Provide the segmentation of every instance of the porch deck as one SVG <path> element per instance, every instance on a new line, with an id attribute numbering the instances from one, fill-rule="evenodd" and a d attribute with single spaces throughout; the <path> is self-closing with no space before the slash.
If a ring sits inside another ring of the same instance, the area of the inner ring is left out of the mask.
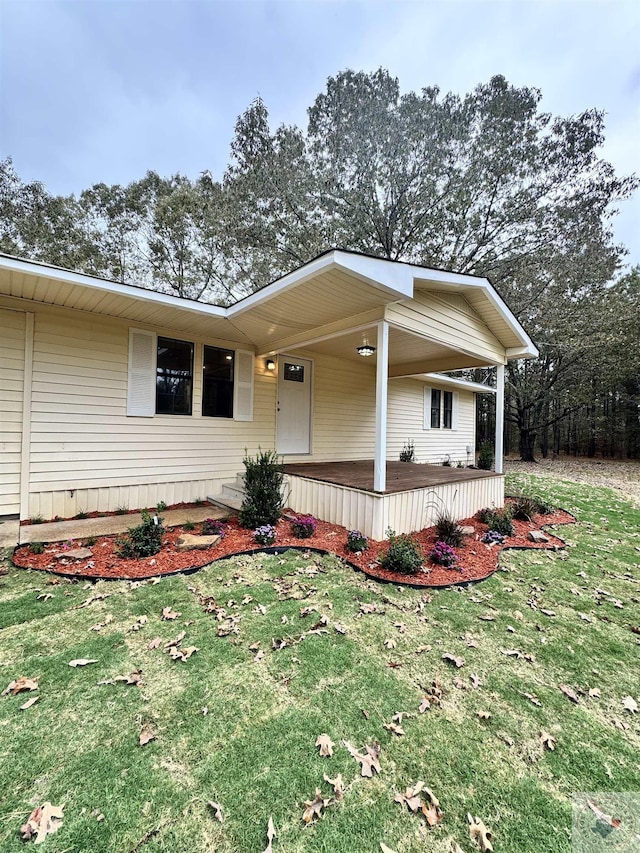
<path id="1" fill-rule="evenodd" d="M 294 463 L 283 466 L 285 473 L 291 475 L 347 487 L 376 494 L 392 494 L 417 489 L 428 489 L 436 486 L 447 485 L 481 479 L 502 476 L 494 472 L 475 469 L 448 467 L 440 465 L 389 461 L 386 465 L 386 488 L 384 492 L 374 492 L 374 460 L 359 460 L 321 463 Z"/>

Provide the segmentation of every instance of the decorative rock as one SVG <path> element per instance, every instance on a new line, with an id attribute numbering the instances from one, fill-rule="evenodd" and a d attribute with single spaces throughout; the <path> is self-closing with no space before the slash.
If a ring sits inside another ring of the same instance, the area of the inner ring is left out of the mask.
<path id="1" fill-rule="evenodd" d="M 88 548 L 82 547 L 72 549 L 55 554 L 55 559 L 59 560 L 63 559 L 82 560 L 91 558 L 93 555 L 92 551 Z"/>
<path id="2" fill-rule="evenodd" d="M 220 535 L 214 535 L 204 536 L 185 533 L 176 541 L 176 550 L 183 552 L 193 550 L 204 549 L 212 547 L 221 539 Z"/>
<path id="3" fill-rule="evenodd" d="M 470 526 L 461 526 L 461 530 L 463 535 L 468 536 L 474 535 L 475 533 L 475 529 L 474 527 L 469 525 Z"/>
<path id="4" fill-rule="evenodd" d="M 542 532 L 538 530 L 533 530 L 528 532 L 528 539 L 535 543 L 547 543 L 551 540 Z"/>

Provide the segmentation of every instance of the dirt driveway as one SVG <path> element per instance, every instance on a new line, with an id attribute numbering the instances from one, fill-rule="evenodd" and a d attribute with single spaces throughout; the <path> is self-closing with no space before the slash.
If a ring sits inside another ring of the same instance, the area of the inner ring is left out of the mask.
<path id="1" fill-rule="evenodd" d="M 562 457 L 556 459 L 541 459 L 536 463 L 524 463 L 514 458 L 505 459 L 505 473 L 529 473 L 534 475 L 567 480 L 615 489 L 637 506 L 640 506 L 640 460 L 617 460 Z"/>

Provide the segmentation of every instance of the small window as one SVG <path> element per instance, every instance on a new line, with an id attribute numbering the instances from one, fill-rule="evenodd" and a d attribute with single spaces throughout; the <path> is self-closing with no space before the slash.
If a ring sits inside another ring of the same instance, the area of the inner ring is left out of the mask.
<path id="1" fill-rule="evenodd" d="M 193 343 L 168 338 L 158 337 L 157 344 L 156 391 L 156 414 L 185 415 L 192 415 L 193 370 L 193 361 L 194 347 Z"/>
<path id="2" fill-rule="evenodd" d="M 202 415 L 209 417 L 233 418 L 234 383 L 234 351 L 217 348 L 205 345 L 203 361 L 203 384 Z"/>
<path id="3" fill-rule="evenodd" d="M 443 395 L 443 427 L 446 429 L 453 429 L 453 392 L 445 391 Z"/>
<path id="4" fill-rule="evenodd" d="M 304 365 L 284 363 L 283 378 L 287 381 L 304 382 Z"/>
<path id="5" fill-rule="evenodd" d="M 431 408 L 430 421 L 432 429 L 439 429 L 441 424 L 441 391 L 438 389 L 431 389 Z"/>

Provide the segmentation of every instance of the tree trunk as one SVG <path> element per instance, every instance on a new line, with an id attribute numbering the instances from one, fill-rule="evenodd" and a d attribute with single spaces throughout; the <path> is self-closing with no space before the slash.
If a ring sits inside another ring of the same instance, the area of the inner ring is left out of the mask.
<path id="1" fill-rule="evenodd" d="M 537 462 L 534 456 L 536 433 L 529 429 L 520 429 L 519 447 L 521 460 L 527 462 Z"/>

